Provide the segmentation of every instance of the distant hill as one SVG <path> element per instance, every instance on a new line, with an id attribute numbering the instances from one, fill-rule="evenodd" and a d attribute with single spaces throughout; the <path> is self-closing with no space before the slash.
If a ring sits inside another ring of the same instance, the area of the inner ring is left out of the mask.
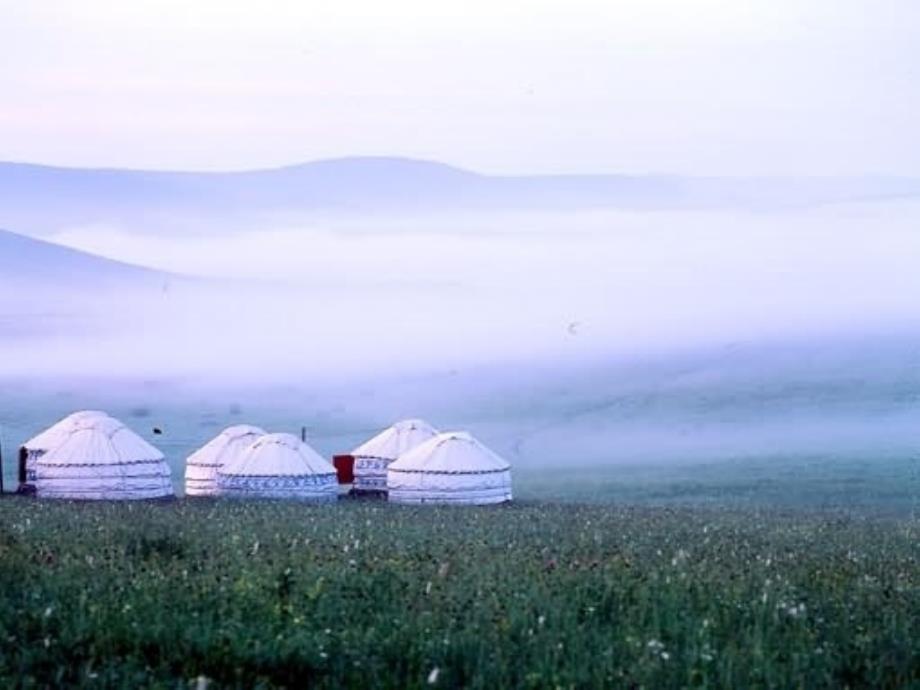
<path id="1" fill-rule="evenodd" d="M 28 237 L 0 229 L 0 289 L 14 285 L 32 284 L 69 289 L 80 287 L 104 287 L 108 285 L 123 285 L 157 287 L 174 278 L 171 274 L 108 259 L 41 240 Z"/>
<path id="2" fill-rule="evenodd" d="M 14 339 L 42 334 L 60 336 L 90 329 L 98 330 L 101 318 L 117 299 L 126 299 L 120 304 L 147 304 L 187 292 L 184 288 L 196 284 L 194 279 L 123 263 L 0 229 L 0 343 Z M 138 307 L 137 319 L 143 317 L 143 307 Z"/>
<path id="3" fill-rule="evenodd" d="M 905 197 L 920 197 L 920 180 L 908 178 L 700 178 L 672 176 L 590 175 L 510 177 L 482 175 L 433 162 L 396 158 L 346 158 L 251 172 L 207 173 L 64 168 L 15 163 L 0 163 L 0 227 L 14 227 L 27 234 L 42 235 L 78 225 L 114 225 L 125 230 L 155 230 L 159 232 L 219 231 L 228 227 L 257 229 L 272 223 L 336 217 L 494 211 L 558 211 L 584 209 L 733 209 L 768 210 L 846 202 L 866 202 Z"/>
<path id="4" fill-rule="evenodd" d="M 120 262 L 0 229 L 0 330 L 4 331 L 0 336 L 9 335 L 10 328 L 3 328 L 4 320 L 12 317 L 34 319 L 42 326 L 52 326 L 49 315 L 76 315 L 103 308 L 115 298 L 159 298 L 172 294 L 174 290 L 193 285 L 195 279 Z"/>

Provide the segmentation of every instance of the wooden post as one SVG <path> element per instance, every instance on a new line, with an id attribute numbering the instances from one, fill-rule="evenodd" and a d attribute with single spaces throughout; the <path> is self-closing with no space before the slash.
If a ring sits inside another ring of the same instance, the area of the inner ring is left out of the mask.
<path id="1" fill-rule="evenodd" d="M 307 432 L 306 426 L 302 426 L 301 431 L 301 441 L 305 443 L 306 441 L 306 430 Z"/>

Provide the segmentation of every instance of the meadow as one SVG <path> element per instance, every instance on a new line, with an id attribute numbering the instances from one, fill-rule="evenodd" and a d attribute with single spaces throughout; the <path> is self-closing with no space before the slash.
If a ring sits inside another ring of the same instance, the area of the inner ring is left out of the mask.
<path id="1" fill-rule="evenodd" d="M 368 384 L 368 390 L 280 390 L 271 394 L 198 392 L 156 382 L 111 390 L 102 385 L 52 388 L 0 379 L 0 422 L 8 491 L 14 479 L 13 448 L 52 421 L 75 408 L 101 408 L 116 414 L 166 453 L 180 491 L 185 456 L 228 424 L 249 421 L 277 431 L 307 428 L 311 443 L 325 456 L 353 447 L 397 416 L 423 409 L 432 422 L 469 427 L 513 462 L 516 503 L 498 508 L 414 508 L 350 501 L 327 507 L 182 499 L 131 505 L 45 502 L 10 496 L 0 497 L 0 687 L 25 688 L 618 688 L 920 688 L 920 462 L 915 458 L 918 384 L 907 354 L 873 359 L 892 368 L 837 385 L 791 375 L 759 383 L 727 376 L 659 387 L 653 374 L 635 373 L 636 381 L 601 371 L 590 386 L 577 377 L 521 389 L 500 380 L 493 391 L 472 375 L 418 380 L 426 399 L 409 382 L 395 388 Z"/>
<path id="2" fill-rule="evenodd" d="M 920 688 L 920 522 L 908 512 L 892 516 L 847 511 L 745 506 L 562 503 L 528 500 L 497 508 L 417 508 L 349 501 L 335 507 L 191 500 L 129 505 L 54 503 L 11 497 L 0 500 L 0 683 L 3 687 L 170 688 L 354 687 L 359 688 L 617 688 Z"/>

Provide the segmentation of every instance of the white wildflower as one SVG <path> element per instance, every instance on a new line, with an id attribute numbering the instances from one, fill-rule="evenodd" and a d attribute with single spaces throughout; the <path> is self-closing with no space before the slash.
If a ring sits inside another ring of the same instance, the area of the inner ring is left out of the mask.
<path id="1" fill-rule="evenodd" d="M 791 617 L 795 618 L 799 618 L 804 616 L 806 612 L 806 607 L 804 603 L 799 603 L 785 606 L 785 610 L 787 614 Z"/>

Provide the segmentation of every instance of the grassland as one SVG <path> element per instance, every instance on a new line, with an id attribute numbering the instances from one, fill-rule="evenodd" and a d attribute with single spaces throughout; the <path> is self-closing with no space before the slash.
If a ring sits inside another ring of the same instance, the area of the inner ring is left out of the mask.
<path id="1" fill-rule="evenodd" d="M 515 472 L 516 494 L 531 500 L 568 503 L 620 504 L 676 507 L 684 506 L 809 512 L 822 511 L 877 517 L 907 517 L 920 515 L 920 459 L 903 455 L 884 457 L 864 455 L 844 456 L 824 454 L 804 454 L 745 458 L 682 464 L 632 465 L 529 469 Z"/>
<path id="2" fill-rule="evenodd" d="M 0 501 L 0 687 L 295 687 L 418 688 L 425 687 L 824 688 L 920 688 L 920 523 L 908 515 L 893 518 L 753 508 L 626 506 L 528 502 L 492 509 L 423 509 L 357 502 L 322 508 L 288 504 L 191 501 L 130 505 L 49 503 L 10 497 Z"/>

